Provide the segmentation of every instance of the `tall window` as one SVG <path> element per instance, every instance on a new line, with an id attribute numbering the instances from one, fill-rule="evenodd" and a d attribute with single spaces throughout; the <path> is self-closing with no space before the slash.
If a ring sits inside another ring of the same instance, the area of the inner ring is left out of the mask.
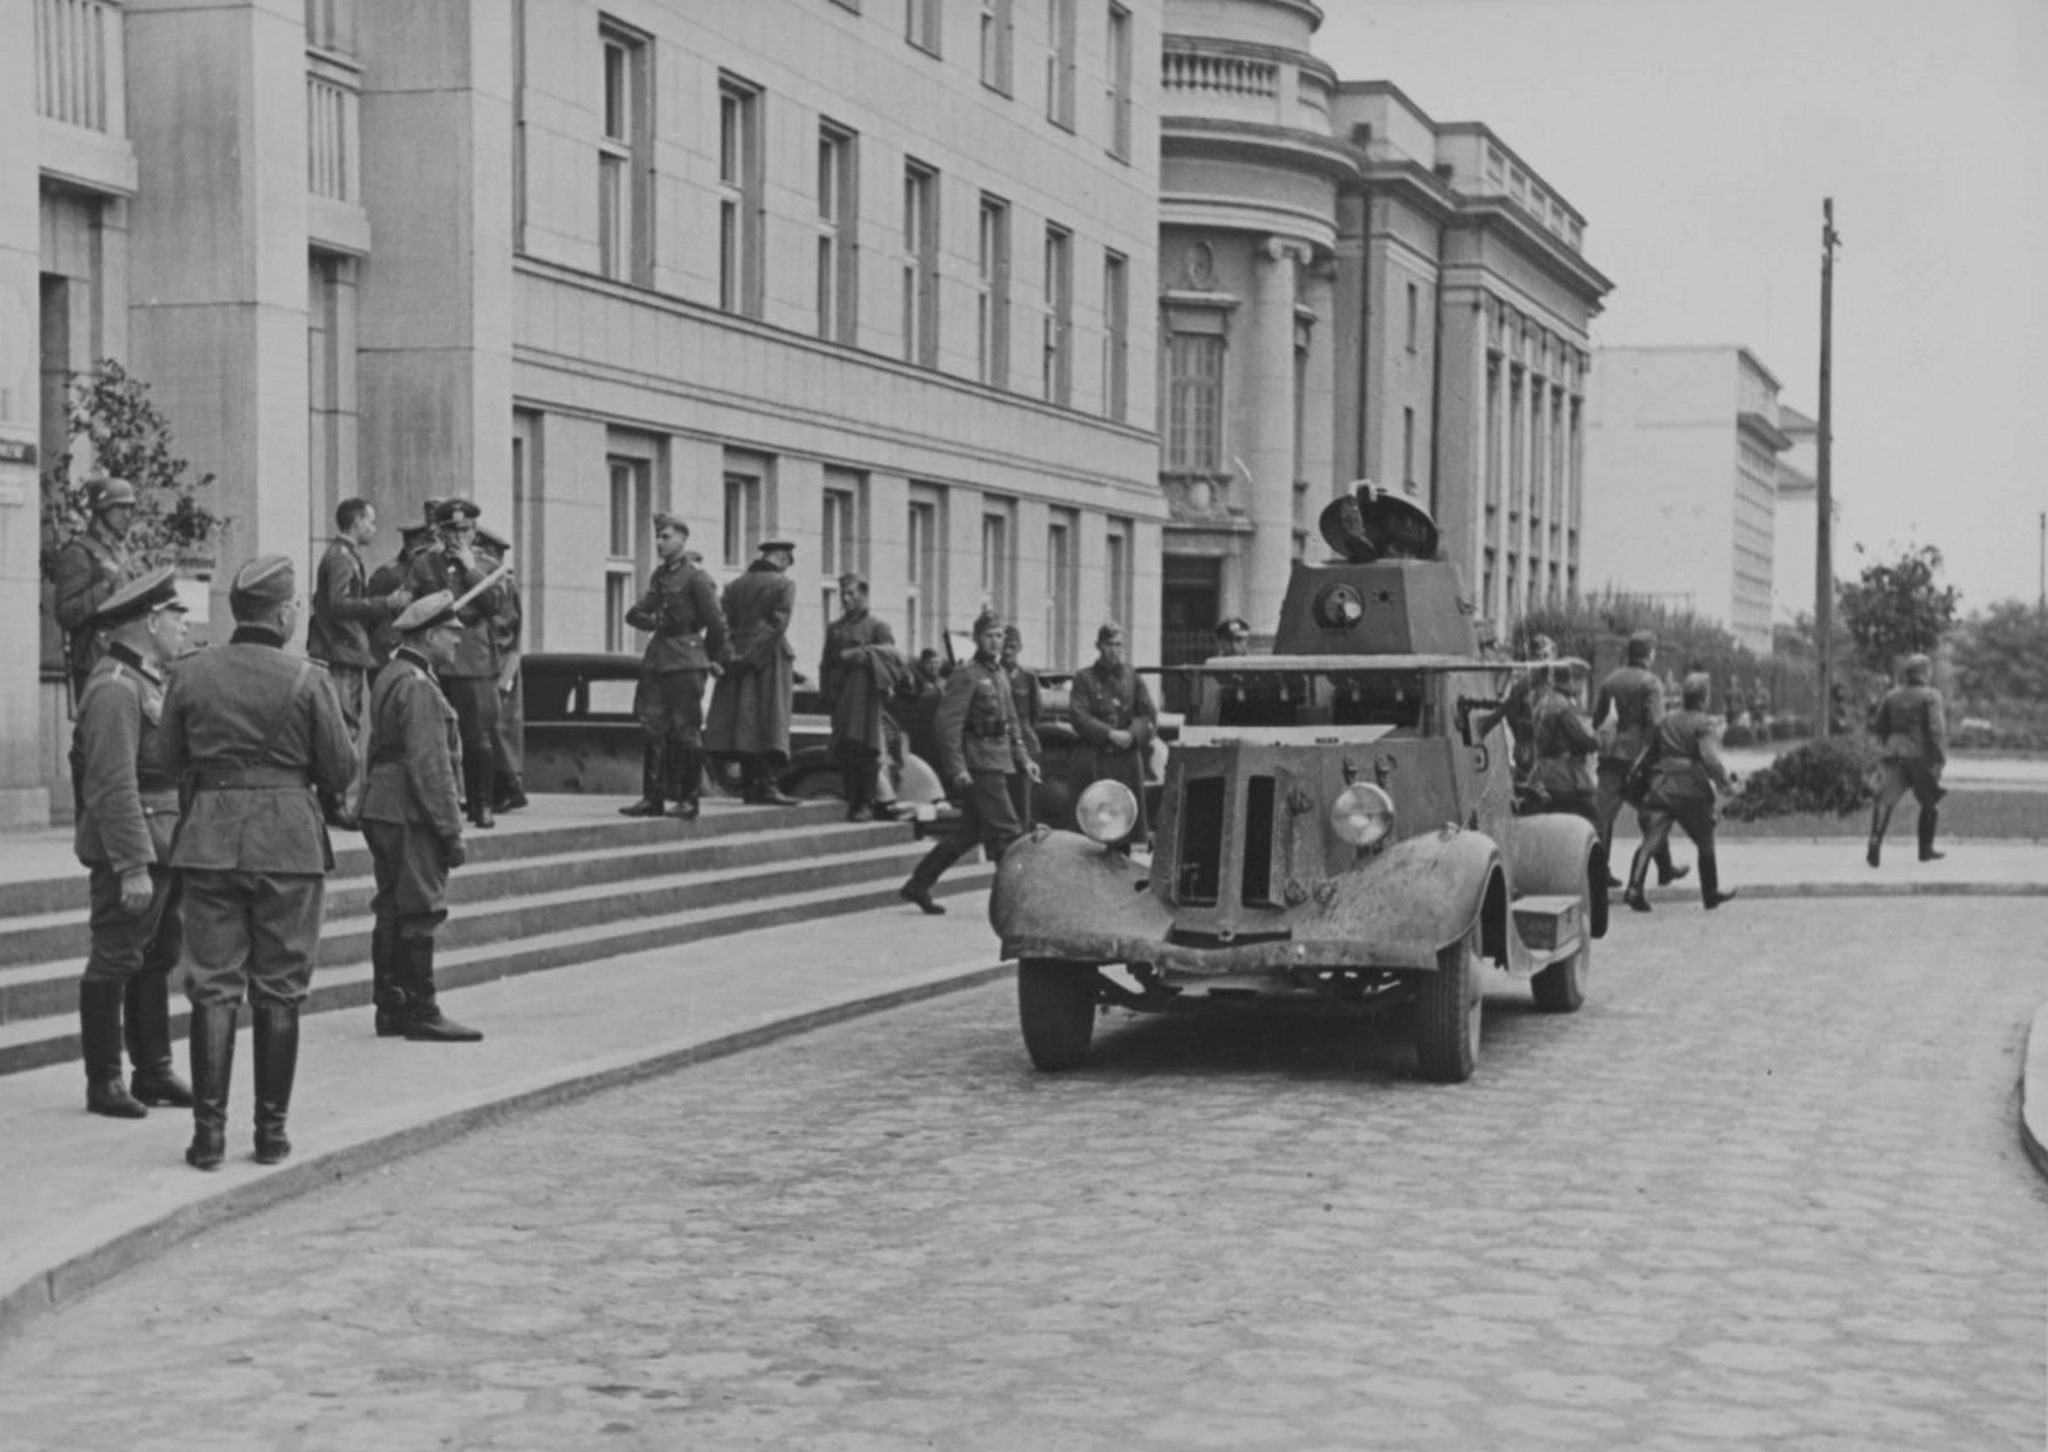
<path id="1" fill-rule="evenodd" d="M 1498 357 L 1490 357 L 1487 367 L 1485 430 L 1485 482 L 1487 507 L 1497 510 L 1501 501 L 1502 483 L 1501 436 L 1502 429 L 1501 378 L 1502 363 Z"/>
<path id="2" fill-rule="evenodd" d="M 908 361 L 935 368 L 938 351 L 937 284 L 939 234 L 938 215 L 938 172 L 913 160 L 906 164 L 904 180 L 901 270 L 903 283 L 902 302 L 903 357 Z"/>
<path id="3" fill-rule="evenodd" d="M 1064 406 L 1071 401 L 1072 234 L 1063 228 L 1049 224 L 1045 233 L 1043 278 L 1044 290 L 1042 397 Z"/>
<path id="4" fill-rule="evenodd" d="M 984 603 L 1007 617 L 1013 615 L 1015 607 L 1015 546 L 1014 528 L 1015 504 L 1010 501 L 991 498 L 985 501 L 981 540 L 981 595 Z"/>
<path id="5" fill-rule="evenodd" d="M 1168 396 L 1167 469 L 1173 473 L 1216 473 L 1221 472 L 1225 338 L 1215 334 L 1174 333 L 1168 340 Z"/>
<path id="6" fill-rule="evenodd" d="M 942 0 L 905 0 L 906 16 L 906 39 L 913 45 L 935 56 L 941 55 Z"/>
<path id="7" fill-rule="evenodd" d="M 754 317 L 761 313 L 762 282 L 763 190 L 761 150 L 761 92 L 750 84 L 730 76 L 720 76 L 720 164 L 719 191 L 720 245 L 720 308 Z"/>
<path id="8" fill-rule="evenodd" d="M 645 37 L 605 20 L 600 27 L 603 69 L 603 130 L 599 148 L 599 269 L 603 276 L 645 284 L 651 280 L 651 208 L 648 201 L 651 164 L 648 45 Z"/>
<path id="9" fill-rule="evenodd" d="M 844 573 L 866 574 L 867 563 L 860 523 L 865 513 L 866 479 L 859 472 L 827 467 L 822 502 L 820 564 L 826 620 L 837 618 L 837 580 Z"/>
<path id="10" fill-rule="evenodd" d="M 605 649 L 615 652 L 627 649 L 628 638 L 624 615 L 636 597 L 637 580 L 650 533 L 651 505 L 651 465 L 649 460 L 612 455 L 607 459 L 609 487 L 608 542 L 605 569 Z"/>
<path id="11" fill-rule="evenodd" d="M 1108 8 L 1108 81 L 1107 86 L 1110 123 L 1109 154 L 1122 161 L 1130 161 L 1132 146 L 1132 85 L 1133 63 L 1132 21 L 1130 11 L 1113 2 Z"/>
<path id="12" fill-rule="evenodd" d="M 540 579 L 544 556 L 544 498 L 543 415 L 533 411 L 515 410 L 513 414 L 512 462 L 512 526 L 515 548 L 516 577 L 529 582 Z M 530 589 L 521 602 L 526 615 L 522 623 L 524 648 L 535 651 L 545 637 L 543 613 L 546 592 Z"/>
<path id="13" fill-rule="evenodd" d="M 1104 413 L 1111 421 L 1125 421 L 1128 409 L 1129 293 L 1128 260 L 1117 252 L 1106 250 L 1104 268 Z"/>
<path id="14" fill-rule="evenodd" d="M 1077 517 L 1072 510 L 1054 509 L 1048 527 L 1047 539 L 1048 591 L 1045 640 L 1047 665 L 1054 671 L 1072 671 L 1075 661 L 1075 624 L 1078 614 L 1078 574 L 1075 548 L 1078 531 Z"/>
<path id="15" fill-rule="evenodd" d="M 760 474 L 729 469 L 724 475 L 724 491 L 722 543 L 723 564 L 729 568 L 744 568 L 749 562 L 763 535 L 763 484 Z"/>
<path id="16" fill-rule="evenodd" d="M 1416 416 L 1414 407 L 1403 407 L 1403 465 L 1402 478 L 1405 486 L 1412 493 L 1416 488 L 1415 465 L 1415 432 Z"/>
<path id="17" fill-rule="evenodd" d="M 942 636 L 943 604 L 939 570 L 943 495 L 933 486 L 913 485 L 908 510 L 905 621 L 907 638 L 906 649 L 915 652 L 929 646 L 939 646 Z"/>
<path id="18" fill-rule="evenodd" d="M 1524 460 L 1525 436 L 1523 389 L 1523 368 L 1514 364 L 1510 369 L 1509 396 L 1507 491 L 1510 519 L 1518 522 L 1522 506 L 1524 483 Z M 1508 594 L 1512 598 L 1516 593 L 1511 582 Z"/>
<path id="19" fill-rule="evenodd" d="M 1007 202 L 985 194 L 980 202 L 977 277 L 977 348 L 980 381 L 996 387 L 1008 386 L 1010 282 L 1010 222 Z"/>
<path id="20" fill-rule="evenodd" d="M 1134 545 L 1134 525 L 1130 519 L 1110 518 L 1106 540 L 1108 584 L 1108 607 L 1113 618 L 1124 625 L 1127 631 L 1131 628 L 1134 598 L 1133 575 Z"/>
<path id="21" fill-rule="evenodd" d="M 854 133 L 826 121 L 820 126 L 817 164 L 817 270 L 818 336 L 848 344 L 856 341 L 858 288 L 857 225 L 857 139 Z"/>
<path id="22" fill-rule="evenodd" d="M 1013 94 L 1014 0 L 981 0 L 980 35 L 981 80 L 983 84 L 1007 96 Z"/>
<path id="23" fill-rule="evenodd" d="M 1076 47 L 1076 0 L 1048 0 L 1049 25 L 1046 81 L 1047 117 L 1055 124 L 1070 131 L 1074 129 Z"/>
<path id="24" fill-rule="evenodd" d="M 347 52 L 354 50 L 356 0 L 306 0 L 304 9 L 306 42 L 309 47 Z"/>

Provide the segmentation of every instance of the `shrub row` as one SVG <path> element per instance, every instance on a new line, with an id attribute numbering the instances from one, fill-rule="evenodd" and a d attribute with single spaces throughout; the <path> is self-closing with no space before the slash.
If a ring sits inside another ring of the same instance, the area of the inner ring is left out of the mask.
<path id="1" fill-rule="evenodd" d="M 1724 807 L 1726 817 L 1746 821 L 1791 814 L 1846 815 L 1866 805 L 1873 795 L 1869 779 L 1878 760 L 1876 745 L 1861 735 L 1812 740 L 1781 754 L 1772 763 L 1750 773 Z M 1733 728 L 1722 740 L 1725 745 L 1735 745 Z"/>

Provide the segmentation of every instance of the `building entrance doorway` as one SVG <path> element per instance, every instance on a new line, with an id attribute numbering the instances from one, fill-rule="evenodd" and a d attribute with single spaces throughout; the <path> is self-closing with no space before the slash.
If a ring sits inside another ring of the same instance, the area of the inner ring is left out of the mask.
<path id="1" fill-rule="evenodd" d="M 1164 558 L 1161 628 L 1161 664 L 1168 667 L 1200 663 L 1214 652 L 1214 626 L 1221 615 L 1221 558 L 1167 554 Z M 1170 673 L 1162 682 L 1162 709 L 1185 712 L 1192 702 L 1191 683 Z"/>

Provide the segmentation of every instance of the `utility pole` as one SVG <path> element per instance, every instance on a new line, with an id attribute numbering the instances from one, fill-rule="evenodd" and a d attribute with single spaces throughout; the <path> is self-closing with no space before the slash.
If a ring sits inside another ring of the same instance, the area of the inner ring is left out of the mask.
<path id="1" fill-rule="evenodd" d="M 2038 613 L 2048 616 L 2048 512 L 2043 512 L 2040 516 L 2040 555 Z"/>
<path id="2" fill-rule="evenodd" d="M 1831 657 L 1834 581 L 1832 558 L 1831 422 L 1831 370 L 1832 286 L 1834 252 L 1840 241 L 1833 225 L 1832 197 L 1824 199 L 1816 485 L 1817 489 L 1815 619 L 1819 704 L 1816 731 L 1822 738 L 1833 734 L 1833 673 Z"/>

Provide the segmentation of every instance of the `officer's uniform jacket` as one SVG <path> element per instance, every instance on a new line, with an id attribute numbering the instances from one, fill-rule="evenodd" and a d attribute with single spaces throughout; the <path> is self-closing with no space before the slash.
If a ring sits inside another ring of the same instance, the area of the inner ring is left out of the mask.
<path id="1" fill-rule="evenodd" d="M 99 631 L 86 621 L 109 596 L 142 572 L 143 563 L 132 556 L 124 544 L 106 539 L 94 526 L 72 536 L 58 551 L 54 563 L 53 613 L 60 627 L 69 634 L 72 671 L 81 679 L 97 659 Z"/>
<path id="2" fill-rule="evenodd" d="M 331 543 L 319 564 L 308 630 L 307 655 L 329 663 L 369 670 L 379 663 L 371 645 L 370 630 L 394 617 L 396 612 L 381 599 L 368 596 L 366 571 L 357 547 L 350 540 L 338 538 Z"/>
<path id="3" fill-rule="evenodd" d="M 1626 665 L 1610 673 L 1598 687 L 1592 714 L 1594 722 L 1604 721 L 1610 708 L 1616 713 L 1613 735 L 1600 749 L 1601 762 L 1631 764 L 1648 745 L 1651 731 L 1664 718 L 1664 688 L 1655 674 L 1640 666 Z"/>
<path id="4" fill-rule="evenodd" d="M 457 718 L 427 661 L 413 650 L 402 646 L 376 680 L 371 697 L 368 788 L 360 815 L 364 820 L 423 825 L 445 841 L 461 837 L 462 819 L 458 788 L 462 755 Z"/>
<path id="5" fill-rule="evenodd" d="M 1912 684 L 1895 687 L 1886 694 L 1871 717 L 1871 733 L 1878 738 L 1884 758 L 1895 761 L 1918 762 L 1938 771 L 1946 761 L 1946 735 L 1944 705 L 1940 693 L 1930 685 Z"/>
<path id="6" fill-rule="evenodd" d="M 819 672 L 820 688 L 831 718 L 831 732 L 834 742 L 879 751 L 886 745 L 885 708 L 908 665 L 895 650 L 893 631 L 865 608 L 856 614 L 844 614 L 828 626 Z M 842 659 L 847 651 L 857 652 L 853 661 Z"/>
<path id="7" fill-rule="evenodd" d="M 168 861 L 178 816 L 178 779 L 165 763 L 160 729 L 167 683 L 154 665 L 118 643 L 95 666 L 80 699 L 73 736 L 72 761 L 78 800 L 73 849 L 82 865 L 108 867 L 123 874 Z"/>
<path id="8" fill-rule="evenodd" d="M 642 674 L 653 675 L 687 671 L 707 672 L 713 664 L 722 663 L 728 651 L 727 626 L 710 575 L 683 558 L 663 562 L 652 571 L 645 592 L 625 614 L 627 624 L 652 633 L 643 654 Z"/>
<path id="9" fill-rule="evenodd" d="M 324 874 L 333 862 L 320 799 L 340 803 L 351 781 L 355 755 L 334 686 L 321 664 L 287 652 L 271 632 L 242 625 L 228 642 L 183 658 L 171 670 L 163 710 L 160 740 L 165 768 L 180 775 L 185 811 L 171 852 L 171 865 L 183 869 L 241 870 L 276 876 Z"/>
<path id="10" fill-rule="evenodd" d="M 1537 706 L 1533 730 L 1536 759 L 1529 782 L 1554 796 L 1593 795 L 1596 788 L 1588 757 L 1600 748 L 1598 736 L 1570 698 L 1554 693 Z"/>
<path id="11" fill-rule="evenodd" d="M 458 617 L 464 627 L 462 639 L 452 662 L 438 673 L 444 678 L 497 678 L 501 670 L 500 641 L 501 617 L 510 608 L 508 582 L 502 579 L 459 610 Z M 500 563 L 486 547 L 478 546 L 472 549 L 473 564 L 466 566 L 442 545 L 437 544 L 419 551 L 410 565 L 406 584 L 415 599 L 443 589 L 459 599 L 478 585 Z"/>
<path id="12" fill-rule="evenodd" d="M 1025 770 L 1030 760 L 1016 716 L 1008 675 L 999 664 L 977 655 L 955 669 L 948 681 L 937 712 L 936 733 L 942 773 L 948 783 L 976 773 L 1008 774 Z"/>
<path id="13" fill-rule="evenodd" d="M 1733 785 L 1718 750 L 1720 725 L 1714 716 L 1700 710 L 1683 710 L 1666 715 L 1652 733 L 1658 751 L 1651 769 L 1651 784 L 1647 799 L 1651 805 L 1675 808 L 1692 805 L 1713 805 L 1716 786 L 1726 792 Z"/>

